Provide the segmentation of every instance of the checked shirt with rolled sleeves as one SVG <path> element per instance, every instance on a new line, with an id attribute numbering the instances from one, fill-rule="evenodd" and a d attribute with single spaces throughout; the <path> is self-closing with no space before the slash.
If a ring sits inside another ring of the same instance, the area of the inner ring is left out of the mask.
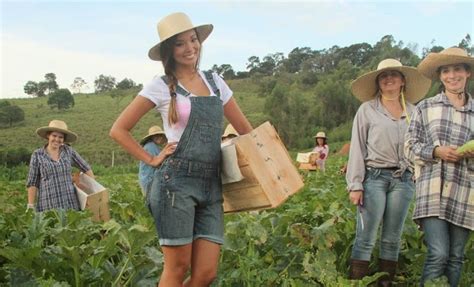
<path id="1" fill-rule="evenodd" d="M 467 104 L 458 109 L 453 107 L 444 93 L 440 93 L 434 97 L 426 99 L 419 103 L 415 110 L 406 135 L 405 148 L 408 157 L 416 159 L 416 167 L 419 171 L 416 180 L 416 205 L 413 218 L 417 219 L 429 217 L 437 217 L 464 228 L 474 230 L 474 158 L 464 158 L 458 162 L 452 163 L 433 158 L 433 151 L 436 146 L 460 146 L 474 138 L 474 102 L 470 94 Z"/>
<path id="2" fill-rule="evenodd" d="M 31 157 L 27 182 L 27 187 L 34 186 L 38 189 L 36 211 L 43 211 L 56 208 L 67 209 L 74 209 L 79 210 L 79 203 L 75 189 L 73 185 L 72 175 L 72 164 L 83 172 L 87 172 L 91 169 L 85 160 L 71 147 L 67 145 L 60 146 L 59 160 L 56 161 L 51 158 L 44 147 L 34 151 Z"/>

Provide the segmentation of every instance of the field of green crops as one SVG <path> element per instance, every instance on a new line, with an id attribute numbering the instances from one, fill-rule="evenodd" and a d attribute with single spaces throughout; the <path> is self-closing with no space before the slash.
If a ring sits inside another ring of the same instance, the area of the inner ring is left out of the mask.
<path id="1" fill-rule="evenodd" d="M 155 286 L 161 270 L 163 259 L 151 218 L 143 203 L 143 199 L 138 185 L 135 166 L 119 167 L 112 169 L 94 167 L 98 181 L 109 189 L 111 198 L 111 215 L 113 219 L 105 223 L 91 223 L 88 212 L 68 212 L 52 211 L 43 213 L 25 212 L 26 201 L 25 180 L 27 167 L 0 168 L 0 286 Z M 212 286 L 366 286 L 381 274 L 376 274 L 357 283 L 347 280 L 348 264 L 355 227 L 355 209 L 347 199 L 344 177 L 338 173 L 339 166 L 343 164 L 345 158 L 334 156 L 329 159 L 326 173 L 302 173 L 305 183 L 304 189 L 278 208 L 257 213 L 240 213 L 226 216 L 225 244 L 222 248 L 218 278 Z M 416 286 L 419 281 L 422 265 L 426 251 L 422 243 L 422 235 L 409 217 L 405 226 L 400 258 L 400 266 L 395 286 Z M 472 286 L 474 282 L 474 240 L 472 237 L 466 248 L 466 257 L 461 286 Z M 446 286 L 442 279 L 429 286 Z M 376 272 L 376 263 L 370 266 Z M 374 259 L 379 251 L 374 249 Z"/>

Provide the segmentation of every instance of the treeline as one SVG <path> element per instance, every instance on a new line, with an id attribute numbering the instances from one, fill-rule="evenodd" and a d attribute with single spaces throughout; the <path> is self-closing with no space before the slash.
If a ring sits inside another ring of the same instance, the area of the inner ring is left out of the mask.
<path id="1" fill-rule="evenodd" d="M 53 73 L 46 73 L 43 81 L 36 82 L 29 80 L 24 86 L 24 92 L 29 95 L 35 97 L 48 97 L 47 104 L 51 109 L 66 110 L 74 107 L 75 103 L 73 95 L 71 91 L 76 94 L 80 94 L 84 89 L 89 87 L 86 81 L 80 77 L 76 77 L 70 87 L 70 89 L 66 88 L 60 88 L 56 80 L 56 75 Z M 106 93 L 113 98 L 117 106 L 129 93 L 132 90 L 137 91 L 142 88 L 142 84 L 136 84 L 132 79 L 126 78 L 117 83 L 114 77 L 100 74 L 94 81 L 95 93 Z M 4 100 L 0 102 L 0 127 L 13 127 L 14 123 L 19 123 L 25 120 L 24 112 L 19 106 L 15 105 L 8 101 Z"/>
<path id="2" fill-rule="evenodd" d="M 376 44 L 360 43 L 351 45 L 347 47 L 334 46 L 328 49 L 316 50 L 306 47 L 293 49 L 286 58 L 282 53 L 269 54 L 261 60 L 256 56 L 249 57 L 246 72 L 234 72 L 230 65 L 213 66 L 213 70 L 219 73 L 227 79 L 240 79 L 249 78 L 259 86 L 258 96 L 265 97 L 265 112 L 276 127 L 284 142 L 291 148 L 308 148 L 314 144 L 312 136 L 319 130 L 329 132 L 329 141 L 342 141 L 349 140 L 352 120 L 360 103 L 351 95 L 350 88 L 351 81 L 364 72 L 375 69 L 379 62 L 386 58 L 395 58 L 399 60 L 405 65 L 416 67 L 421 60 L 416 51 L 418 47 L 413 44 L 406 45 L 402 42 L 396 42 L 392 35 L 383 36 Z M 469 33 L 458 45 L 472 54 L 474 52 Z M 433 46 L 422 49 L 422 58 L 430 52 L 439 52 L 445 48 L 440 46 Z M 427 96 L 435 95 L 439 87 L 435 82 Z"/>

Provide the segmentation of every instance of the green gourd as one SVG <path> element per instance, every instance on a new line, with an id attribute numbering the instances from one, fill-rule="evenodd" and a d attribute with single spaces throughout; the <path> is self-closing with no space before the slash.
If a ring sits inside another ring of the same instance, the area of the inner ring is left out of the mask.
<path id="1" fill-rule="evenodd" d="M 467 152 L 473 152 L 474 150 L 474 140 L 471 140 L 469 141 L 457 149 L 456 151 L 461 154 Z"/>

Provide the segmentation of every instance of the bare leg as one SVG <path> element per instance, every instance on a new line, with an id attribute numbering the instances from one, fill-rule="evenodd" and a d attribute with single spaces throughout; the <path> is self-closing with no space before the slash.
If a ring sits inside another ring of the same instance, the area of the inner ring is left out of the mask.
<path id="1" fill-rule="evenodd" d="M 209 286 L 214 280 L 217 276 L 218 263 L 220 254 L 220 245 L 216 243 L 203 239 L 198 239 L 193 242 L 192 250 L 191 269 L 191 277 L 185 282 L 184 286 L 189 287 L 200 287 Z"/>
<path id="2" fill-rule="evenodd" d="M 162 246 L 162 250 L 164 255 L 164 269 L 161 276 L 158 286 L 163 287 L 182 287 L 183 282 L 187 271 L 188 271 L 191 264 L 191 258 L 192 254 L 193 244 L 189 244 L 180 246 Z"/>

